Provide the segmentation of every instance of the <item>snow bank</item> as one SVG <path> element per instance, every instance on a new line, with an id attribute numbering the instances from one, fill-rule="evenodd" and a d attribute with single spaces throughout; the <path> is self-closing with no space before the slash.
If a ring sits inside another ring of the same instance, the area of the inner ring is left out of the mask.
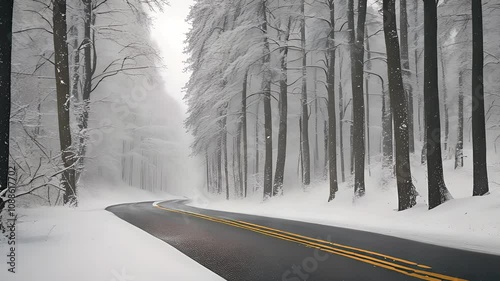
<path id="1" fill-rule="evenodd" d="M 311 186 L 307 191 L 300 189 L 286 190 L 284 196 L 271 199 L 263 203 L 261 191 L 244 200 L 227 201 L 219 197 L 199 198 L 193 202 L 194 206 L 211 209 L 275 217 L 369 231 L 440 245 L 496 254 L 500 254 L 500 164 L 489 165 L 490 194 L 482 197 L 472 197 L 472 168 L 467 166 L 460 170 L 453 170 L 453 160 L 445 161 L 445 179 L 448 188 L 455 199 L 429 211 L 427 205 L 427 189 L 426 172 L 418 165 L 414 165 L 413 173 L 414 183 L 419 193 L 418 204 L 412 209 L 401 212 L 397 212 L 397 194 L 395 181 L 390 182 L 386 187 L 381 186 L 379 176 L 381 171 L 373 167 L 371 178 L 367 173 L 366 197 L 353 202 L 353 191 L 349 184 L 342 184 L 335 200 L 331 204 L 327 202 L 329 189 L 325 182 Z"/>
<path id="2" fill-rule="evenodd" d="M 41 207 L 17 210 L 19 216 L 16 233 L 16 274 L 7 271 L 6 256 L 8 252 L 7 243 L 0 241 L 0 254 L 2 255 L 0 269 L 0 280 L 19 281 L 39 280 L 64 281 L 68 280 L 79 281 L 131 281 L 176 280 L 224 280 L 166 243 L 121 220 L 103 209 L 108 205 L 126 202 L 174 198 L 164 194 L 154 194 L 128 187 L 115 187 L 96 186 L 81 190 L 80 207 L 76 209 L 61 207 Z"/>

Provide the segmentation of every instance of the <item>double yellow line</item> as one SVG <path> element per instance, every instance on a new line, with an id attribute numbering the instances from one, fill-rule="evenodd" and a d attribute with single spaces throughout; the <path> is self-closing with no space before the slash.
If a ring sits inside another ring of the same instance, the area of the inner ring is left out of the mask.
<path id="1" fill-rule="evenodd" d="M 235 227 L 244 229 L 279 239 L 292 242 L 333 254 L 352 259 L 409 276 L 422 280 L 437 281 L 443 280 L 452 281 L 466 281 L 468 280 L 428 271 L 431 267 L 403 259 L 375 252 L 353 247 L 301 235 L 260 225 L 242 221 L 225 219 L 210 216 L 192 212 L 167 208 L 155 204 L 156 208 L 167 211 L 177 213 L 228 225 Z"/>

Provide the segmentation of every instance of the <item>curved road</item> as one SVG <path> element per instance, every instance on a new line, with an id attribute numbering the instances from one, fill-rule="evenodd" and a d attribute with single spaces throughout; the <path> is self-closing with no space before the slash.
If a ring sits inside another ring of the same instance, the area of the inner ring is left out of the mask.
<path id="1" fill-rule="evenodd" d="M 111 206 L 106 209 L 117 216 L 166 242 L 196 261 L 227 280 L 244 281 L 248 280 L 267 281 L 315 281 L 354 280 L 358 281 L 377 280 L 467 280 L 500 281 L 500 256 L 473 252 L 427 244 L 368 232 L 281 219 L 201 209 L 184 205 L 188 200 L 171 200 L 153 206 L 153 202 L 144 202 Z"/>

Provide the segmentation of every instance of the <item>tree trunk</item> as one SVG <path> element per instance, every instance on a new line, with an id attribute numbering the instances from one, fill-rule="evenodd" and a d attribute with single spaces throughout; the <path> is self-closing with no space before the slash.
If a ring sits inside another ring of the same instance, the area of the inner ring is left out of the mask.
<path id="1" fill-rule="evenodd" d="M 448 158 L 448 154 L 449 130 L 449 119 L 448 100 L 448 96 L 446 82 L 446 68 L 444 54 L 441 46 L 440 51 L 441 49 L 441 70 L 442 74 L 443 94 L 443 98 L 444 120 L 444 146 L 445 158 Z"/>
<path id="2" fill-rule="evenodd" d="M 243 166 L 242 177 L 244 192 L 244 197 L 247 197 L 248 183 L 248 147 L 247 142 L 248 144 L 247 133 L 247 96 L 248 70 L 245 74 L 243 83 L 242 98 L 242 135 L 243 157 Z"/>
<path id="3" fill-rule="evenodd" d="M 78 157 L 77 178 L 79 178 L 83 168 L 87 145 L 87 134 L 89 115 L 90 97 L 92 85 L 93 68 L 92 61 L 92 55 L 91 55 L 94 42 L 92 41 L 91 34 L 91 27 L 93 19 L 93 15 L 92 0 L 83 0 L 84 8 L 84 42 L 83 46 L 84 52 L 84 81 L 79 121 L 79 146 Z"/>
<path id="4" fill-rule="evenodd" d="M 319 117 L 319 107 L 317 87 L 317 68 L 314 68 L 313 73 L 313 83 L 314 105 L 314 114 L 315 118 L 314 123 L 314 136 L 315 140 L 314 143 L 313 168 L 314 172 L 313 174 L 314 178 L 318 178 L 319 174 L 320 167 L 319 162 L 319 123 L 318 125 Z M 313 64 L 312 57 L 311 55 L 311 64 Z"/>
<path id="5" fill-rule="evenodd" d="M 363 87 L 364 78 L 364 36 L 366 16 L 367 6 L 367 0 L 358 0 L 358 15 L 356 33 L 356 40 L 352 49 L 352 61 L 351 59 L 353 74 L 352 80 L 353 102 L 353 110 L 354 114 L 353 127 L 353 142 L 352 147 L 354 150 L 354 171 L 355 175 L 354 184 L 354 189 L 355 197 L 360 197 L 364 196 L 365 192 L 365 132 L 364 128 L 365 124 L 364 85 Z"/>
<path id="6" fill-rule="evenodd" d="M 408 30 L 407 0 L 400 0 L 400 22 L 401 44 L 401 61 L 403 72 L 405 93 L 408 101 L 408 125 L 409 145 L 409 149 L 410 153 L 414 153 L 414 144 L 413 103 L 414 105 L 413 90 L 411 84 L 411 77 L 409 55 Z"/>
<path id="7" fill-rule="evenodd" d="M 259 167 L 260 169 L 259 162 L 260 158 L 259 149 L 259 119 L 260 99 L 259 99 L 256 104 L 256 112 L 255 131 L 255 152 L 256 150 L 255 159 L 255 174 L 257 178 L 256 180 L 258 181 Z"/>
<path id="8" fill-rule="evenodd" d="M 306 186 L 310 184 L 310 154 L 309 137 L 308 130 L 309 132 L 308 123 L 309 117 L 308 110 L 307 87 L 307 66 L 306 43 L 306 32 L 305 9 L 305 0 L 302 0 L 301 7 L 301 14 L 302 18 L 301 27 L 301 40 L 302 62 L 302 90 L 301 94 L 302 116 L 302 157 L 304 166 L 304 170 L 303 172 L 304 176 L 303 183 Z"/>
<path id="9" fill-rule="evenodd" d="M 242 190 L 241 174 L 240 163 L 241 154 L 240 150 L 241 132 L 241 128 L 239 128 L 238 131 L 236 139 L 233 136 L 232 157 L 232 167 L 233 181 L 234 191 L 235 197 L 239 197 L 241 198 L 243 193 Z"/>
<path id="10" fill-rule="evenodd" d="M 348 40 L 350 53 L 351 73 L 351 85 L 353 85 L 353 81 L 355 76 L 354 63 L 354 46 L 355 34 L 354 11 L 354 0 L 347 0 L 347 12 L 348 34 Z M 350 152 L 350 174 L 354 176 L 354 165 L 355 159 L 354 161 L 355 156 L 354 149 L 354 130 L 353 126 L 354 112 L 354 107 L 352 107 L 350 125 L 349 124 L 350 136 L 350 145 L 351 143 Z M 354 90 L 352 87 L 351 92 L 352 96 L 354 96 Z"/>
<path id="11" fill-rule="evenodd" d="M 11 110 L 11 73 L 12 41 L 13 0 L 2 0 L 0 3 L 0 82 L 0 163 L 0 194 L 8 187 L 9 157 L 10 116 Z M 0 196 L 0 212 L 2 211 L 4 204 L 4 200 Z"/>
<path id="12" fill-rule="evenodd" d="M 329 138 L 328 121 L 325 120 L 324 123 L 324 146 L 325 156 L 328 155 L 329 155 L 329 146 L 328 141 L 329 143 Z M 324 160 L 324 164 L 323 179 L 326 181 L 328 174 L 329 167 L 328 165 L 329 161 L 329 157 L 325 157 Z"/>
<path id="13" fill-rule="evenodd" d="M 234 166 L 233 170 L 237 170 L 233 173 L 236 175 L 237 173 L 237 181 L 235 181 L 235 190 L 236 188 L 236 183 L 238 183 L 238 195 L 240 198 L 243 197 L 244 193 L 243 180 L 242 181 L 243 174 L 242 176 L 241 153 L 242 125 L 240 120 L 240 124 L 238 126 L 236 139 L 233 150 L 236 155 L 235 154 L 235 159 L 236 165 L 233 161 L 233 166 Z"/>
<path id="14" fill-rule="evenodd" d="M 209 162 L 208 147 L 205 152 L 205 156 L 206 174 L 206 178 L 207 192 L 210 192 L 210 167 Z"/>
<path id="15" fill-rule="evenodd" d="M 425 123 L 426 131 L 426 147 L 428 183 L 429 209 L 434 208 L 443 203 L 451 197 L 444 182 L 442 161 L 441 138 L 440 110 L 438 80 L 437 38 L 437 9 L 435 0 L 424 0 L 424 25 L 425 41 L 424 46 L 425 50 L 424 55 L 425 59 L 424 64 L 424 97 Z"/>
<path id="16" fill-rule="evenodd" d="M 271 80 L 270 57 L 270 52 L 267 29 L 268 25 L 267 20 L 267 0 L 263 0 L 262 3 L 262 14 L 263 18 L 262 29 L 264 33 L 264 53 L 263 64 L 264 70 L 263 85 L 264 115 L 265 139 L 265 152 L 264 175 L 264 199 L 272 196 L 272 126 L 271 103 Z"/>
<path id="17" fill-rule="evenodd" d="M 222 121 L 222 128 L 221 132 L 222 136 L 222 144 L 221 144 L 223 151 L 224 175 L 225 173 L 225 182 L 226 200 L 229 200 L 229 185 L 228 164 L 228 156 L 227 135 L 227 103 L 224 107 Z"/>
<path id="18" fill-rule="evenodd" d="M 273 196 L 275 196 L 282 193 L 286 157 L 287 135 L 287 120 L 288 116 L 287 112 L 288 108 L 287 93 L 288 88 L 287 81 L 287 71 L 288 49 L 287 45 L 290 33 L 291 19 L 289 18 L 286 34 L 284 36 L 285 47 L 282 46 L 280 59 L 281 69 L 279 103 L 279 114 L 280 118 L 278 136 L 278 142 L 276 166 L 273 191 Z"/>
<path id="19" fill-rule="evenodd" d="M 482 196 L 489 192 L 487 168 L 487 155 L 485 119 L 484 98 L 484 91 L 483 70 L 484 64 L 483 45 L 482 0 L 476 0 L 472 2 L 472 21 L 473 43 L 473 56 L 472 79 L 472 122 L 473 156 L 473 196 Z"/>
<path id="20" fill-rule="evenodd" d="M 365 75 L 365 79 L 366 103 L 369 106 L 366 106 L 366 147 L 367 151 L 366 156 L 368 168 L 369 176 L 371 176 L 371 153 L 370 130 L 370 90 L 369 83 L 370 75 Z M 366 44 L 367 59 L 366 68 L 369 72 L 371 69 L 371 54 L 369 41 L 368 34 L 368 28 L 366 28 L 365 36 Z"/>
<path id="21" fill-rule="evenodd" d="M 419 140 L 422 141 L 424 140 L 422 131 L 424 131 L 423 127 L 422 107 L 423 109 L 422 102 L 423 97 L 419 85 L 419 53 L 418 49 L 419 41 L 419 33 L 415 28 L 413 41 L 414 47 L 414 57 L 415 71 L 414 75 L 415 79 L 415 93 L 418 93 L 418 106 L 417 113 Z M 419 4 L 418 4 L 420 0 L 413 0 L 414 4 L 414 25 L 416 28 L 419 24 Z M 414 117 L 414 111 L 409 117 L 413 118 L 412 122 L 414 123 L 415 118 Z M 413 133 L 415 133 L 415 127 L 413 124 Z M 414 110 L 413 106 L 410 110 Z M 415 136 L 413 136 L 413 140 L 415 140 Z"/>
<path id="22" fill-rule="evenodd" d="M 61 181 L 65 192 L 63 199 L 64 204 L 77 205 L 77 197 L 75 181 L 75 169 L 74 165 L 75 157 L 72 146 L 71 130 L 70 125 L 70 110 L 69 64 L 68 57 L 67 34 L 66 9 L 66 0 L 55 0 L 53 10 L 53 31 L 54 49 L 57 102 L 60 146 L 64 170 Z"/>
<path id="23" fill-rule="evenodd" d="M 457 142 L 455 150 L 455 169 L 463 167 L 463 149 L 464 117 L 464 104 L 463 81 L 463 69 L 459 74 L 459 84 L 458 107 L 458 125 L 457 132 L 458 130 Z"/>
<path id="24" fill-rule="evenodd" d="M 300 176 L 301 182 L 303 182 L 304 174 L 303 155 L 302 147 L 300 147 L 299 152 L 299 162 L 298 171 L 300 168 Z M 299 120 L 299 143 L 302 144 L 302 118 L 300 115 Z M 326 164 L 326 161 L 325 162 Z"/>
<path id="25" fill-rule="evenodd" d="M 339 94 L 339 140 L 340 160 L 341 178 L 341 182 L 345 182 L 345 165 L 343 132 L 344 118 L 345 115 L 344 108 L 342 80 L 343 64 L 343 60 L 342 55 L 339 48 L 339 55 L 340 59 L 339 68 L 339 90 L 338 88 Z"/>
<path id="26" fill-rule="evenodd" d="M 337 168 L 336 141 L 336 121 L 335 80 L 335 42 L 334 44 L 335 36 L 335 9 L 334 0 L 330 0 L 328 1 L 330 12 L 330 20 L 329 45 L 328 53 L 329 53 L 328 63 L 327 82 L 328 104 L 327 103 L 328 111 L 328 147 L 330 148 L 328 152 L 329 160 L 329 181 L 330 189 L 328 201 L 332 201 L 335 197 L 335 195 L 338 190 Z"/>
<path id="27" fill-rule="evenodd" d="M 387 57 L 390 98 L 394 121 L 394 128 L 396 159 L 397 181 L 399 210 L 405 210 L 412 207 L 416 204 L 416 191 L 412 182 L 409 153 L 408 112 L 408 103 L 405 94 L 402 76 L 399 45 L 396 21 L 386 19 L 394 19 L 396 15 L 395 0 L 383 0 L 384 20 L 384 31 L 387 54 L 392 54 Z"/>
<path id="28" fill-rule="evenodd" d="M 72 85 L 72 95 L 78 102 L 81 98 L 79 95 L 78 87 L 80 82 L 80 61 L 79 38 L 79 32 L 77 22 L 77 17 L 76 15 L 72 17 L 73 25 L 71 29 L 70 33 L 73 38 L 73 62 Z"/>
<path id="29" fill-rule="evenodd" d="M 218 121 L 219 125 L 219 131 L 220 137 L 217 141 L 216 157 L 217 167 L 217 182 L 216 180 L 217 193 L 220 194 L 222 193 L 222 156 L 223 140 L 222 142 L 223 136 L 223 130 L 222 121 Z M 219 112 L 219 118 L 223 117 L 222 116 L 222 112 L 220 110 Z"/>
<path id="30" fill-rule="evenodd" d="M 382 92 L 383 90 L 382 99 L 382 140 L 383 144 L 382 145 L 383 157 L 382 166 L 385 171 L 394 166 L 393 165 L 393 121 L 391 109 L 391 102 L 390 93 L 385 90 L 384 84 L 382 84 Z"/>

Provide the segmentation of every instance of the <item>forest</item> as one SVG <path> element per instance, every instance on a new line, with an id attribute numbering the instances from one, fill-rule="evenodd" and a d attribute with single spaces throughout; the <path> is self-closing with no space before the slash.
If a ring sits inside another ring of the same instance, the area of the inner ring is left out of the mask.
<path id="1" fill-rule="evenodd" d="M 165 0 L 19 0 L 0 3 L 2 36 L 7 36 L 0 48 L 1 63 L 0 190 L 1 205 L 5 204 L 9 183 L 26 204 L 78 206 L 78 190 L 93 180 L 102 179 L 114 185 L 127 185 L 150 191 L 165 191 L 180 195 L 193 188 L 206 195 L 235 200 L 258 196 L 265 201 L 297 189 L 306 191 L 326 186 L 330 192 L 323 200 L 334 203 L 340 189 L 352 191 L 353 203 L 368 193 L 397 188 L 397 210 L 410 209 L 421 197 L 431 210 L 453 197 L 447 186 L 446 164 L 452 162 L 455 171 L 471 170 L 473 177 L 468 193 L 472 196 L 487 195 L 498 180 L 500 129 L 500 94 L 499 45 L 500 5 L 494 1 L 408 0 L 395 1 L 341 0 L 194 0 L 186 21 L 192 26 L 185 37 L 186 71 L 191 76 L 184 87 L 187 116 L 165 92 L 162 70 L 165 66 L 155 41 L 151 37 L 152 13 L 170 8 Z M 426 175 L 415 174 L 423 169 Z"/>
<path id="2" fill-rule="evenodd" d="M 442 161 L 454 161 L 455 170 L 463 169 L 464 163 L 470 162 L 473 170 L 473 184 L 469 187 L 471 196 L 483 196 L 489 193 L 488 161 L 498 161 L 497 145 L 500 138 L 499 125 L 499 41 L 500 5 L 494 1 L 408 0 L 359 1 L 349 0 L 215 0 L 197 0 L 193 6 L 188 19 L 193 25 L 187 36 L 188 69 L 192 74 L 186 86 L 186 98 L 189 108 L 185 125 L 195 138 L 192 147 L 195 154 L 205 158 L 206 178 L 205 191 L 232 199 L 242 198 L 260 192 L 264 200 L 285 194 L 292 185 L 306 190 L 317 182 L 327 182 L 329 187 L 328 200 L 334 204 L 339 185 L 346 184 L 352 191 L 354 201 L 375 190 L 366 190 L 367 182 L 377 181 L 380 186 L 397 185 L 398 211 L 415 206 L 418 193 L 413 183 L 412 169 L 419 167 L 426 169 L 427 204 L 430 210 L 453 198 L 446 185 Z"/>
<path id="3" fill-rule="evenodd" d="M 1 38 L 0 61 L 13 63 L 1 63 L 1 149 L 0 203 L 4 201 L 8 183 L 16 189 L 17 203 L 24 205 L 77 205 L 78 188 L 84 188 L 85 179 L 100 178 L 148 190 L 159 190 L 175 184 L 175 174 L 188 163 L 174 164 L 183 152 L 176 143 L 185 132 L 170 125 L 175 119 L 182 123 L 182 113 L 165 91 L 160 73 L 164 65 L 157 47 L 150 36 L 151 11 L 160 11 L 167 6 L 167 1 L 111 0 L 33 0 L 5 1 L 0 2 L 2 36 L 9 36 L 8 40 Z"/>
<path id="4" fill-rule="evenodd" d="M 0 0 L 0 255 L 4 256 L 0 271 L 0 280 L 86 281 L 91 280 L 205 280 L 500 280 L 500 13 L 500 0 Z"/>

